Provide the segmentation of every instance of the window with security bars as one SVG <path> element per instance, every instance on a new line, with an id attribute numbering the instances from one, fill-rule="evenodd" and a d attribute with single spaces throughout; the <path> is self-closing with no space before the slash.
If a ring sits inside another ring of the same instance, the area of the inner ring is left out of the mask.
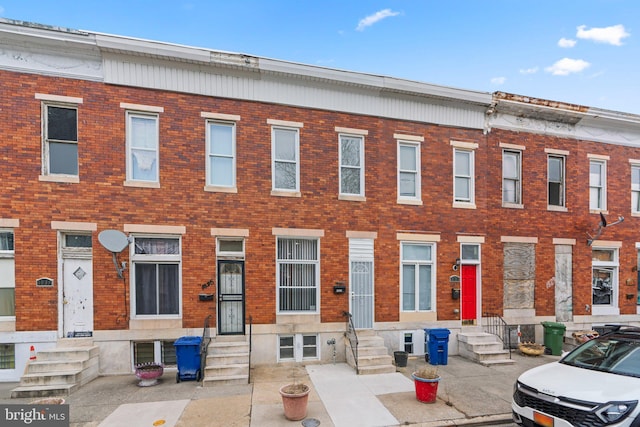
<path id="1" fill-rule="evenodd" d="M 0 369 L 15 369 L 15 344 L 0 344 Z"/>
<path id="2" fill-rule="evenodd" d="M 277 262 L 278 306 L 280 312 L 318 312 L 319 258 L 319 243 L 317 239 L 290 238 L 277 238 Z"/>

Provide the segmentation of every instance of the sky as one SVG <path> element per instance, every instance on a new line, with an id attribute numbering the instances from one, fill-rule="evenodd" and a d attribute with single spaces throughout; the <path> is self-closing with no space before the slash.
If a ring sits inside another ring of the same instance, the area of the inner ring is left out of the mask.
<path id="1" fill-rule="evenodd" d="M 499 91 L 640 115 L 640 1 L 636 0 L 229 0 L 55 0 L 0 0 L 0 17 L 9 19 L 205 48 L 363 73 L 388 76 L 468 90 L 487 92 Z"/>

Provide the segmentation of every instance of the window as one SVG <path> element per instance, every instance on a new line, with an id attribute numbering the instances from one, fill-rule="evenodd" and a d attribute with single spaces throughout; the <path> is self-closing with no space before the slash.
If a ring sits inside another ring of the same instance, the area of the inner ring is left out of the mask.
<path id="1" fill-rule="evenodd" d="M 640 214 L 640 165 L 631 165 L 631 204 L 632 202 L 631 211 L 634 214 Z"/>
<path id="2" fill-rule="evenodd" d="M 176 353 L 174 345 L 174 341 L 153 341 L 149 342 L 133 342 L 133 361 L 135 365 L 146 363 L 160 363 L 165 366 L 176 366 L 177 364 Z"/>
<path id="3" fill-rule="evenodd" d="M 476 244 L 461 244 L 461 260 L 466 263 L 475 263 L 479 262 L 480 258 L 480 245 Z"/>
<path id="4" fill-rule="evenodd" d="M 548 155 L 548 205 L 550 206 L 565 207 L 565 160 L 564 156 Z"/>
<path id="5" fill-rule="evenodd" d="M 272 177 L 274 190 L 295 191 L 299 191 L 299 129 L 272 127 L 272 146 L 273 166 Z"/>
<path id="6" fill-rule="evenodd" d="M 181 293 L 180 276 L 180 264 L 181 260 L 180 247 L 180 239 L 167 237 L 158 238 L 142 237 L 135 237 L 132 256 L 134 285 L 133 286 L 134 312 L 136 316 L 174 316 L 180 314 Z"/>
<path id="7" fill-rule="evenodd" d="M 8 343 L 0 344 L 0 369 L 15 369 L 15 344 Z"/>
<path id="8" fill-rule="evenodd" d="M 43 150 L 43 175 L 65 175 L 78 176 L 78 135 L 77 108 L 70 106 L 43 104 L 44 139 Z"/>
<path id="9" fill-rule="evenodd" d="M 213 121 L 207 122 L 207 151 L 208 155 L 207 168 L 207 185 L 226 187 L 233 187 L 236 185 L 235 132 L 235 124 Z"/>
<path id="10" fill-rule="evenodd" d="M 244 239 L 222 238 L 218 238 L 217 241 L 218 248 L 217 251 L 217 256 L 226 256 L 240 258 L 244 258 Z"/>
<path id="11" fill-rule="evenodd" d="M 319 359 L 318 348 L 318 339 L 317 335 L 310 335 L 296 334 L 294 335 L 280 335 L 279 338 L 278 357 L 279 361 L 301 361 L 307 359 Z"/>
<path id="12" fill-rule="evenodd" d="M 415 199 L 420 200 L 421 196 L 420 191 L 420 164 L 419 145 L 405 142 L 398 142 L 398 191 L 399 199 Z"/>
<path id="13" fill-rule="evenodd" d="M 597 160 L 590 160 L 590 175 L 589 179 L 590 197 L 590 210 L 606 210 L 606 162 Z"/>
<path id="14" fill-rule="evenodd" d="M 469 150 L 464 150 L 456 148 L 454 150 L 454 202 L 474 203 L 474 184 L 473 180 L 474 168 L 474 152 Z"/>
<path id="15" fill-rule="evenodd" d="M 14 248 L 14 233 L 10 230 L 0 230 L 0 319 L 3 317 L 9 317 L 13 319 L 15 315 L 15 271 Z"/>
<path id="16" fill-rule="evenodd" d="M 279 312 L 307 312 L 316 313 L 318 309 L 319 287 L 319 241 L 315 239 L 291 238 L 277 238 L 277 272 L 278 294 L 278 306 Z"/>
<path id="17" fill-rule="evenodd" d="M 401 255 L 402 263 L 401 267 L 402 311 L 433 311 L 434 291 L 434 269 L 433 264 L 434 245 L 423 243 L 401 243 Z"/>
<path id="18" fill-rule="evenodd" d="M 340 143 L 340 194 L 351 195 L 364 196 L 364 140 L 362 136 L 339 135 Z"/>
<path id="19" fill-rule="evenodd" d="M 413 354 L 414 352 L 413 333 L 409 332 L 405 332 L 403 335 L 404 340 L 403 341 L 403 345 L 404 351 L 410 354 Z"/>
<path id="20" fill-rule="evenodd" d="M 616 249 L 604 248 L 593 248 L 592 253 L 592 292 L 593 314 L 613 313 L 610 311 L 598 312 L 600 308 L 609 309 L 617 309 L 618 303 L 618 252 Z"/>
<path id="21" fill-rule="evenodd" d="M 128 156 L 127 179 L 136 181 L 159 182 L 159 146 L 158 115 L 152 114 L 127 112 L 127 148 Z"/>
<path id="22" fill-rule="evenodd" d="M 503 152 L 503 170 L 502 199 L 503 203 L 522 205 L 521 188 L 521 151 L 505 150 Z"/>

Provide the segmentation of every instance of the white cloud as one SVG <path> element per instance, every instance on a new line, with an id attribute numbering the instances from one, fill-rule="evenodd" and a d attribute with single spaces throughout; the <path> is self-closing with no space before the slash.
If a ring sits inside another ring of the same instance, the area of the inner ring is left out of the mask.
<path id="1" fill-rule="evenodd" d="M 583 71 L 591 65 L 589 62 L 579 59 L 564 58 L 554 63 L 552 66 L 545 68 L 545 72 L 546 71 L 554 75 L 565 76 L 573 73 L 577 73 Z"/>
<path id="2" fill-rule="evenodd" d="M 384 9 L 379 11 L 360 20 L 356 29 L 358 31 L 363 31 L 367 27 L 372 25 L 386 18 L 396 16 L 400 14 L 399 12 L 394 12 L 390 9 Z"/>
<path id="3" fill-rule="evenodd" d="M 1 5 L 0 8 L 0 15 L 4 13 L 4 9 Z"/>
<path id="4" fill-rule="evenodd" d="M 576 41 L 571 39 L 561 38 L 558 42 L 558 46 L 564 48 L 571 48 L 575 46 L 577 42 Z"/>
<path id="5" fill-rule="evenodd" d="M 576 37 L 600 43 L 605 43 L 617 46 L 622 45 L 622 39 L 631 36 L 625 29 L 623 25 L 619 24 L 614 26 L 599 28 L 593 28 L 589 29 L 584 25 L 577 27 L 577 32 Z"/>
<path id="6" fill-rule="evenodd" d="M 524 74 L 525 75 L 530 74 L 534 74 L 538 72 L 539 68 L 540 67 L 534 67 L 526 69 L 521 69 L 519 70 L 520 74 Z"/>
<path id="7" fill-rule="evenodd" d="M 507 77 L 496 77 L 491 79 L 491 83 L 495 85 L 501 85 L 505 83 L 507 79 L 505 78 Z"/>

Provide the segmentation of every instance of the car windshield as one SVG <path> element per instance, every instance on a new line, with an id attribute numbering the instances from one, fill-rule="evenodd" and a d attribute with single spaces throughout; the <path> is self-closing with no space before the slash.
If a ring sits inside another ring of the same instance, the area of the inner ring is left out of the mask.
<path id="1" fill-rule="evenodd" d="M 622 375 L 640 377 L 640 342 L 631 340 L 614 334 L 610 336 L 605 336 L 591 340 L 579 347 L 561 360 L 561 363 L 582 368 L 590 369 Z"/>

